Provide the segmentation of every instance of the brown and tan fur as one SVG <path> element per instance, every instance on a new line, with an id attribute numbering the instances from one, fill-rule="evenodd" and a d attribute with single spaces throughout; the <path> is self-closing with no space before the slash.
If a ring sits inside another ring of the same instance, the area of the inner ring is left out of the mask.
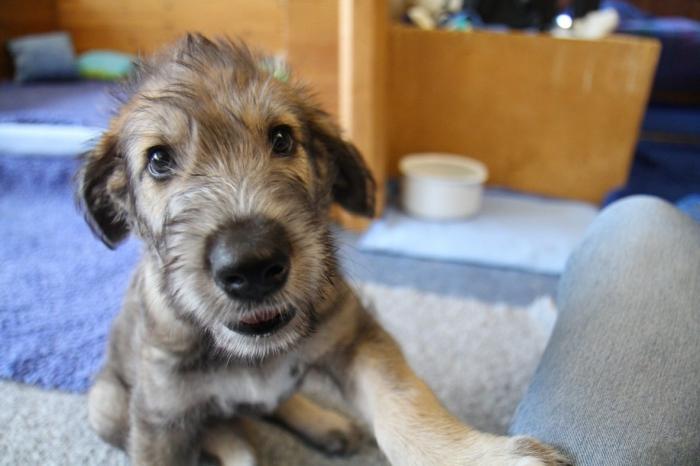
<path id="1" fill-rule="evenodd" d="M 125 449 L 135 465 L 193 465 L 203 449 L 227 465 L 255 465 L 255 455 L 236 421 L 252 415 L 270 416 L 328 453 L 350 453 L 357 447 L 361 435 L 352 422 L 295 393 L 305 374 L 312 369 L 328 374 L 367 422 L 392 465 L 563 465 L 566 461 L 553 450 L 529 438 L 504 438 L 475 431 L 448 413 L 425 384 L 410 369 L 393 339 L 379 326 L 338 273 L 327 216 L 333 200 L 352 212 L 372 216 L 374 183 L 356 148 L 342 139 L 337 128 L 300 85 L 275 80 L 258 57 L 241 44 L 190 35 L 140 64 L 124 95 L 124 104 L 99 143 L 86 157 L 78 175 L 80 200 L 92 229 L 111 248 L 132 232 L 143 241 L 143 255 L 110 336 L 107 361 L 89 393 L 89 421 L 105 441 Z M 289 274 L 283 288 L 258 303 L 234 300 L 215 285 L 206 257 L 211 235 L 229 222 L 253 218 L 270 219 L 282 226 L 291 246 Z M 275 312 L 295 310 L 288 324 L 269 335 L 247 336 L 232 330 L 242 316 L 257 312 L 260 305 Z M 167 147 L 175 165 L 166 180 L 151 177 L 147 165 L 153 147 Z M 294 152 L 281 158 L 270 151 L 269 128 L 282 124 L 291 129 Z"/>

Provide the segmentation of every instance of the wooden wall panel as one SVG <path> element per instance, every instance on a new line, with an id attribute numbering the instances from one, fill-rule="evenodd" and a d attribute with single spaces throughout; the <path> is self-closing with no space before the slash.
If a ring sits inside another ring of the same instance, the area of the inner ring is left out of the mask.
<path id="1" fill-rule="evenodd" d="M 11 77 L 11 60 L 4 45 L 7 40 L 20 35 L 52 31 L 57 28 L 57 18 L 54 0 L 3 0 L 0 4 L 0 44 L 2 44 L 0 52 L 0 77 Z"/>
<path id="2" fill-rule="evenodd" d="M 188 31 L 196 31 L 211 35 L 222 34 L 241 37 L 270 52 L 282 51 L 285 46 L 285 0 L 202 0 L 198 1 L 176 0 L 57 0 L 57 15 L 60 26 L 72 33 L 78 52 L 91 48 L 111 48 L 135 53 L 148 52 Z"/>
<path id="3" fill-rule="evenodd" d="M 338 77 L 338 13 L 337 0 L 204 0 L 200 1 L 176 0 L 57 0 L 57 17 L 60 27 L 71 32 L 78 52 L 96 48 L 114 49 L 134 53 L 147 53 L 188 31 L 199 32 L 209 35 L 225 35 L 242 38 L 253 46 L 267 53 L 286 53 L 296 75 L 309 83 L 317 92 L 324 107 L 332 113 L 337 113 Z"/>
<path id="4" fill-rule="evenodd" d="M 660 47 L 655 40 L 617 37 L 598 41 L 561 40 L 547 36 L 522 34 L 429 32 L 397 26 L 392 29 L 389 95 L 389 171 L 396 175 L 399 158 L 408 152 L 441 151 L 465 154 L 485 162 L 491 171 L 490 183 L 542 194 L 600 201 L 608 190 L 624 182 L 651 85 Z"/>
<path id="5" fill-rule="evenodd" d="M 268 53 L 286 53 L 296 75 L 309 83 L 317 92 L 322 105 L 333 114 L 337 113 L 338 77 L 338 13 L 337 0 L 204 0 L 200 1 L 176 0 L 57 0 L 57 16 L 60 27 L 71 32 L 78 52 L 96 48 L 108 48 L 134 53 L 147 53 L 189 31 L 213 35 L 225 35 L 242 38 L 254 47 Z"/>
<path id="6" fill-rule="evenodd" d="M 376 202 L 377 214 L 381 214 L 385 200 L 387 91 L 388 67 L 389 24 L 390 12 L 388 3 L 371 0 L 340 0 L 340 57 L 339 91 L 340 95 L 340 121 L 342 126 L 363 155 L 377 182 Z M 367 219 L 348 216 L 340 216 L 343 224 L 355 229 L 364 229 L 368 224 Z"/>
<path id="7" fill-rule="evenodd" d="M 286 43 L 288 60 L 293 69 L 295 76 L 310 84 L 324 109 L 334 115 L 338 114 L 338 26 L 338 0 L 287 0 Z"/>

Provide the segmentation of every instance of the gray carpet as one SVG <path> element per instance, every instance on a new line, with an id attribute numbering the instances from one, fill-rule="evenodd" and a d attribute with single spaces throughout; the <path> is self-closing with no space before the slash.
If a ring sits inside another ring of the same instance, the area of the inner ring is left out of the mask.
<path id="1" fill-rule="evenodd" d="M 540 300 L 527 307 L 508 305 L 490 305 L 482 301 L 455 295 L 445 297 L 412 289 L 367 285 L 362 287 L 363 292 L 374 305 L 381 321 L 400 340 L 411 363 L 419 374 L 425 378 L 451 410 L 477 427 L 494 432 L 503 432 L 535 368 L 545 344 L 554 316 L 553 306 L 549 300 Z M 87 427 L 84 396 L 45 391 L 4 381 L 0 386 L 0 465 L 112 465 L 127 464 L 125 456 L 102 443 Z M 256 421 L 250 433 L 252 441 L 259 453 L 262 466 L 283 465 L 298 466 L 333 465 L 369 466 L 386 464 L 378 450 L 369 440 L 358 454 L 349 458 L 329 458 L 311 449 L 278 427 Z M 304 389 L 326 404 L 343 407 L 341 402 L 321 381 L 311 380 Z"/>

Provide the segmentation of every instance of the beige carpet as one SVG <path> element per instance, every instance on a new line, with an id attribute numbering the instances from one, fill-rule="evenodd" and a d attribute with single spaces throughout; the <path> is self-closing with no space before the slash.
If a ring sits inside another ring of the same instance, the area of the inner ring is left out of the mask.
<path id="1" fill-rule="evenodd" d="M 372 302 L 380 319 L 402 344 L 409 360 L 418 373 L 426 379 L 449 408 L 461 418 L 480 428 L 494 432 L 504 431 L 536 367 L 556 316 L 553 304 L 549 298 L 538 299 L 528 307 L 498 305 L 458 298 L 448 298 L 407 289 L 390 288 L 371 284 L 360 286 L 368 301 Z M 0 390 L 0 465 L 62 465 L 128 465 L 124 454 L 105 445 L 87 428 L 85 400 L 83 396 L 41 390 L 8 382 L 1 382 Z M 378 450 L 369 441 L 358 454 L 345 459 L 330 459 L 312 450 L 278 427 L 256 422 L 251 438 L 259 452 L 261 466 L 302 466 L 335 465 L 369 466 L 386 464 Z M 340 401 L 319 381 L 313 380 L 304 388 L 328 404 L 338 405 Z"/>

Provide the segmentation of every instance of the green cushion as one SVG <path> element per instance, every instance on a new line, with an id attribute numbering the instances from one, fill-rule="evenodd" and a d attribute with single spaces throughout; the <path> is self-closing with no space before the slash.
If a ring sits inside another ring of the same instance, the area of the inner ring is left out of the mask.
<path id="1" fill-rule="evenodd" d="M 111 51 L 99 50 L 95 50 L 82 53 L 77 60 L 78 71 L 81 77 L 89 79 L 113 80 L 119 79 L 128 75 L 132 68 L 135 57 L 129 54 Z"/>

